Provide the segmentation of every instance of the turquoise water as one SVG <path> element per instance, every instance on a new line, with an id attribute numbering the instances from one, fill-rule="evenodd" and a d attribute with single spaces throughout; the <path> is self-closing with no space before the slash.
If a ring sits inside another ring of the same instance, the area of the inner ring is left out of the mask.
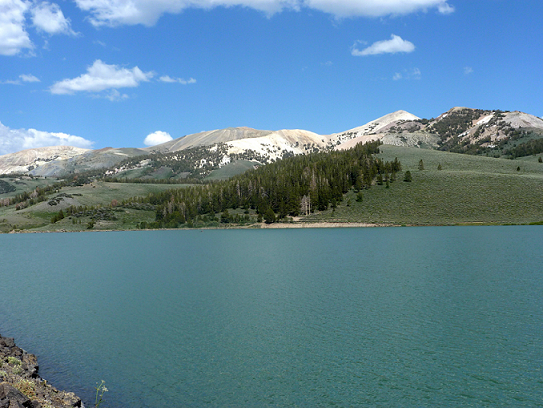
<path id="1" fill-rule="evenodd" d="M 93 386 L 103 378 L 109 390 L 104 407 L 288 406 L 543 406 L 543 227 L 455 227 L 277 230 L 212 230 L 0 235 L 0 334 L 15 337 L 19 346 L 38 355 L 41 375 L 58 387 L 75 391 L 90 405 L 93 401 Z"/>

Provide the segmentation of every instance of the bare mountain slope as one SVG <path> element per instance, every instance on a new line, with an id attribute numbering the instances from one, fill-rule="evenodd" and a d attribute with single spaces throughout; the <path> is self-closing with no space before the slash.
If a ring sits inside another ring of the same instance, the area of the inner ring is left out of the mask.
<path id="1" fill-rule="evenodd" d="M 246 127 L 240 127 L 234 128 L 230 127 L 230 128 L 208 131 L 198 133 L 189 135 L 158 145 L 143 149 L 150 152 L 158 152 L 162 153 L 173 152 L 199 146 L 209 146 L 220 143 L 224 143 L 237 140 L 262 137 L 272 133 L 272 131 L 262 130 L 258 130 Z"/>
<path id="2" fill-rule="evenodd" d="M 69 146 L 52 146 L 50 147 L 45 147 L 22 150 L 21 151 L 0 156 L 0 174 L 19 173 L 26 173 L 49 162 L 56 161 L 63 161 L 82 154 L 90 150 L 81 148 Z"/>
<path id="3" fill-rule="evenodd" d="M 260 137 L 233 141 L 227 143 L 228 149 L 228 154 L 238 154 L 243 155 L 246 151 L 251 151 L 256 153 L 271 160 L 275 160 L 282 157 L 286 154 L 303 154 L 308 152 L 325 148 L 328 144 L 330 138 L 309 131 L 295 129 L 297 130 L 279 130 Z"/>
<path id="4" fill-rule="evenodd" d="M 148 154 L 149 153 L 141 149 L 133 148 L 114 148 L 109 147 L 101 149 L 86 151 L 81 154 L 65 160 L 55 160 L 44 164 L 28 172 L 35 176 L 64 176 L 71 173 L 77 173 L 85 171 L 103 169 L 108 168 L 130 157 L 139 156 Z"/>
<path id="5" fill-rule="evenodd" d="M 182 174 L 203 177 L 212 170 L 238 160 L 246 160 L 263 164 L 285 157 L 319 151 L 331 148 L 346 149 L 358 144 L 378 139 L 385 144 L 426 148 L 455 152 L 493 156 L 519 157 L 543 152 L 543 119 L 518 111 L 510 112 L 455 107 L 433 119 L 421 119 L 403 110 L 394 112 L 355 128 L 330 135 L 321 135 L 305 130 L 259 130 L 246 127 L 227 128 L 197 133 L 145 149 L 129 148 L 107 148 L 89 151 L 72 147 L 63 146 L 28 150 L 0 157 L 0 173 L 20 172 L 38 176 L 60 176 L 92 170 L 103 170 L 104 174 L 137 177 L 157 178 L 182 177 Z"/>
<path id="6" fill-rule="evenodd" d="M 366 135 L 373 135 L 386 132 L 386 130 L 396 125 L 400 126 L 405 122 L 411 123 L 419 118 L 412 114 L 403 110 L 400 110 L 381 117 L 375 120 L 369 122 L 362 126 L 351 129 L 343 132 L 333 134 L 329 137 L 334 141 L 339 141 L 340 143 L 358 137 Z"/>

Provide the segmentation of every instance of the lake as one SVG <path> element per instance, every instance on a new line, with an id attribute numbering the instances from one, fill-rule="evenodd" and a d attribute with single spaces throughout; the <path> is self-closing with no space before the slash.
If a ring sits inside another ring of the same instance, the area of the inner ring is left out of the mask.
<path id="1" fill-rule="evenodd" d="M 543 406 L 543 226 L 505 226 L 493 227 L 358 228 L 278 230 L 200 230 L 0 235 L 0 334 L 16 338 L 16 344 L 39 357 L 40 375 L 59 388 L 76 392 L 88 406 L 94 403 L 94 385 L 104 379 L 108 390 L 103 407 L 313 406 Z"/>

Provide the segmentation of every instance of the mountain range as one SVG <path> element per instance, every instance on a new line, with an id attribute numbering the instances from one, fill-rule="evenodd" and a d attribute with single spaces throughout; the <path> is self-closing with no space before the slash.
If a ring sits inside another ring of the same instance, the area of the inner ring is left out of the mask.
<path id="1" fill-rule="evenodd" d="M 35 176 L 62 177 L 73 173 L 92 172 L 108 177 L 136 179 L 201 179 L 223 170 L 227 174 L 238 172 L 255 165 L 265 164 L 289 156 L 336 149 L 347 149 L 361 142 L 380 140 L 383 144 L 431 149 L 495 157 L 515 157 L 543 152 L 543 119 L 518 111 L 485 110 L 455 107 L 435 118 L 422 119 L 406 111 L 396 111 L 352 129 L 329 135 L 321 135 L 305 130 L 259 130 L 246 127 L 220 129 L 188 135 L 162 144 L 146 148 L 108 148 L 89 150 L 68 146 L 60 146 L 36 148 L 0 156 L 0 174 L 18 173 Z"/>

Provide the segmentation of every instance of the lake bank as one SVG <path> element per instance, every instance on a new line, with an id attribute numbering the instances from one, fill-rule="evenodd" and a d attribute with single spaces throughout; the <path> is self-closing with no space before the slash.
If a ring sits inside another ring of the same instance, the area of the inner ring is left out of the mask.
<path id="1" fill-rule="evenodd" d="M 42 378 L 38 375 L 39 367 L 36 356 L 16 346 L 13 338 L 0 336 L 0 406 L 4 407 L 53 408 L 64 408 L 83 407 L 81 399 L 71 392 L 61 391 L 49 384 Z"/>

